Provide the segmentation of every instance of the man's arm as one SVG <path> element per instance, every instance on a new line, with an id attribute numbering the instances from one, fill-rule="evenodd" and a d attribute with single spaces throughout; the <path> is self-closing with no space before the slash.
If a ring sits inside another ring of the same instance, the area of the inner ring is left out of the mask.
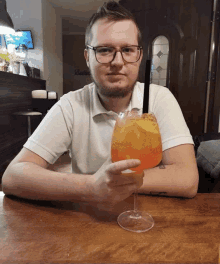
<path id="1" fill-rule="evenodd" d="M 199 175 L 196 162 L 194 149 L 192 144 L 184 144 L 168 149 L 163 152 L 162 162 L 164 166 L 164 169 L 161 165 L 154 168 L 145 170 L 144 181 L 142 186 L 139 190 L 139 193 L 145 193 L 155 195 L 178 196 L 192 198 L 196 195 L 198 188 Z"/>
<path id="2" fill-rule="evenodd" d="M 68 200 L 74 199 L 74 195 L 70 190 L 74 179 L 78 175 L 74 175 L 66 173 L 58 173 L 47 169 L 49 165 L 49 163 L 41 157 L 33 152 L 25 148 L 23 148 L 20 152 L 10 164 L 6 170 L 3 175 L 2 182 L 2 187 L 5 194 L 18 196 L 20 197 L 39 200 Z M 75 193 L 76 200 L 78 197 L 77 193 Z M 81 178 L 82 182 L 84 180 Z M 87 190 L 88 196 L 89 194 Z"/>
<path id="3" fill-rule="evenodd" d="M 113 164 L 104 164 L 94 175 L 86 175 L 70 173 L 61 173 L 48 170 L 48 162 L 30 150 L 23 148 L 21 151 L 10 164 L 3 175 L 2 184 L 3 192 L 7 195 L 13 195 L 25 198 L 37 200 L 79 201 L 88 202 L 95 204 L 101 204 L 112 205 L 128 197 L 138 188 L 143 184 L 143 175 L 138 179 L 121 175 L 121 171 L 135 167 L 136 167 L 140 164 L 140 160 L 126 160 L 117 162 Z"/>

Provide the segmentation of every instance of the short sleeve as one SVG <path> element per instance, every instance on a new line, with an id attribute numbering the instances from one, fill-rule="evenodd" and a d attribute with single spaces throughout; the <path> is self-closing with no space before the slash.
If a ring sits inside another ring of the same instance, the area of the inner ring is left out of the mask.
<path id="1" fill-rule="evenodd" d="M 43 158 L 49 163 L 52 164 L 66 151 L 70 148 L 72 135 L 72 122 L 71 117 L 72 109 L 70 104 L 67 99 L 66 100 L 64 96 L 60 101 L 53 106 L 44 118 L 37 128 L 24 145 L 24 147 L 32 151 Z"/>
<path id="2" fill-rule="evenodd" d="M 193 140 L 179 105 L 177 101 L 171 92 L 166 87 L 162 87 L 157 90 L 154 98 L 153 107 L 153 111 L 156 115 L 159 126 L 162 139 L 163 151 L 170 148 L 183 144 L 194 144 Z"/>

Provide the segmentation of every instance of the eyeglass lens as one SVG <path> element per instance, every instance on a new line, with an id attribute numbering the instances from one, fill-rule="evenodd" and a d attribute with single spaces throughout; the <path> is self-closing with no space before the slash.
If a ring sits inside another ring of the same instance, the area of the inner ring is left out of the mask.
<path id="1" fill-rule="evenodd" d="M 108 63 L 112 61 L 115 56 L 116 51 L 114 48 L 108 47 L 101 47 L 96 49 L 96 57 L 99 63 Z M 121 49 L 121 53 L 123 58 L 126 62 L 135 62 L 139 60 L 140 54 L 140 48 L 131 46 L 132 47 L 123 47 L 125 48 Z"/>

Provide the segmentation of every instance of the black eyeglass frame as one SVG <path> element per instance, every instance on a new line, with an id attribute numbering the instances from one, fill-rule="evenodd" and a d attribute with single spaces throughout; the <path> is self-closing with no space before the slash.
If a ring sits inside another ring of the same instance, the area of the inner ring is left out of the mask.
<path id="1" fill-rule="evenodd" d="M 108 48 L 108 46 L 100 46 L 94 47 L 90 45 L 88 45 L 87 44 L 86 49 L 88 48 L 92 50 L 94 50 L 96 59 L 98 63 L 103 64 L 107 64 L 112 62 L 115 58 L 116 54 L 118 52 L 116 49 L 113 57 L 113 58 L 110 62 L 104 63 L 99 62 L 96 55 L 96 50 L 99 48 L 106 48 L 104 47 Z M 143 47 L 142 46 L 134 45 L 128 45 L 130 46 L 126 46 L 123 48 L 128 47 L 138 47 L 140 50 L 140 54 L 138 59 L 134 62 L 127 62 L 124 58 L 122 52 L 121 48 L 119 51 L 120 52 L 122 57 L 125 62 L 130 63 L 134 63 L 138 61 L 140 59 L 141 55 L 141 50 L 143 50 Z M 114 47 L 109 47 L 112 48 Z"/>

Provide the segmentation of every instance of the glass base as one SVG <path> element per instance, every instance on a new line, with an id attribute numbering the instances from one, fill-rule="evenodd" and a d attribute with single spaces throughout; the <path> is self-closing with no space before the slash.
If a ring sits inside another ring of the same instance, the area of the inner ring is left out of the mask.
<path id="1" fill-rule="evenodd" d="M 117 220 L 119 225 L 124 229 L 128 231 L 137 232 L 144 232 L 150 230 L 154 225 L 154 221 L 151 215 L 150 215 L 145 212 L 130 210 L 132 211 L 126 211 L 119 215 Z"/>

